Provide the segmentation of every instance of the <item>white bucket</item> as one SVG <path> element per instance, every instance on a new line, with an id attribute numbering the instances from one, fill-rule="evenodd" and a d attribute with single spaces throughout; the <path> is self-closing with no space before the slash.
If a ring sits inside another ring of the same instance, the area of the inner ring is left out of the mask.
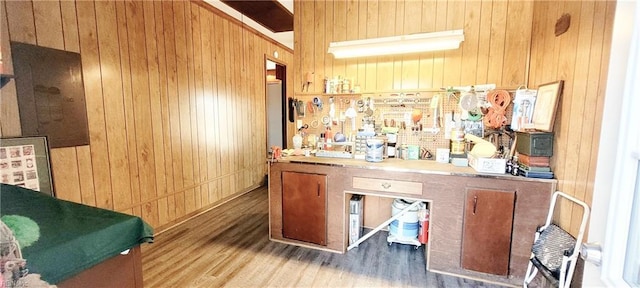
<path id="1" fill-rule="evenodd" d="M 383 161 L 384 145 L 384 141 L 380 139 L 377 139 L 373 138 L 371 139 L 367 139 L 366 142 L 366 147 L 365 160 L 371 162 L 379 162 Z"/>

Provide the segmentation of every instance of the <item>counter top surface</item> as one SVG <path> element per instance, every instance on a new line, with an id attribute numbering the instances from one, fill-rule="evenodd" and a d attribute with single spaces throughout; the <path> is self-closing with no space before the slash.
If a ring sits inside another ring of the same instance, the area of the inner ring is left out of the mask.
<path id="1" fill-rule="evenodd" d="M 408 172 L 428 174 L 464 176 L 513 180 L 523 181 L 546 182 L 555 182 L 558 180 L 552 179 L 548 179 L 530 178 L 505 174 L 499 174 L 481 173 L 476 171 L 471 167 L 465 167 L 455 166 L 449 163 L 440 163 L 433 160 L 416 160 L 386 159 L 381 162 L 369 162 L 365 160 L 308 156 L 287 156 L 274 161 L 274 162 L 293 163 L 319 165 L 323 165 L 352 168 L 369 169 L 399 172 Z"/>

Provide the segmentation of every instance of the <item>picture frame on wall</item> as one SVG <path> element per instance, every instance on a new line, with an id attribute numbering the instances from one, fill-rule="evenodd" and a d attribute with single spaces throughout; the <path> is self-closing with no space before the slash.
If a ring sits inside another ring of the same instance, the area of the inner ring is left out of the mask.
<path id="1" fill-rule="evenodd" d="M 49 146 L 46 136 L 34 136 L 32 137 L 0 138 L 0 183 L 15 185 L 42 192 L 51 196 L 55 196 L 54 194 L 50 164 Z"/>
<path id="2" fill-rule="evenodd" d="M 535 130 L 547 132 L 552 132 L 553 130 L 556 112 L 560 97 L 562 93 L 564 80 L 560 80 L 554 82 L 543 84 L 538 87 L 537 93 L 537 97 L 533 114 L 533 127 Z"/>

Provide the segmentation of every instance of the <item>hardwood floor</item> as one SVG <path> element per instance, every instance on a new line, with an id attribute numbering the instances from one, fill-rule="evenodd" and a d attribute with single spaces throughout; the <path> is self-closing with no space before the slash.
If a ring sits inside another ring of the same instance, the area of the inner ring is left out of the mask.
<path id="1" fill-rule="evenodd" d="M 433 273 L 425 272 L 424 251 L 411 246 L 398 244 L 387 245 L 385 232 L 380 232 L 344 255 L 310 249 L 268 241 L 268 196 L 266 187 L 261 187 L 226 203 L 156 236 L 155 243 L 143 246 L 143 274 L 145 287 L 353 287 L 498 287 L 489 284 Z"/>

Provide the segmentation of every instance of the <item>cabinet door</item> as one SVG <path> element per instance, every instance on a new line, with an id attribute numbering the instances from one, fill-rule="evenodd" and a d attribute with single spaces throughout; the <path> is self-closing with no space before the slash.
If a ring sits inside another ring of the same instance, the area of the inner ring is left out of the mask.
<path id="1" fill-rule="evenodd" d="M 327 179 L 326 175 L 292 172 L 282 172 L 283 204 L 282 218 L 283 224 L 283 237 L 291 239 L 313 243 L 320 245 L 326 245 L 327 222 L 326 217 L 326 189 Z"/>
<path id="2" fill-rule="evenodd" d="M 507 275 L 509 271 L 509 261 L 511 246 L 511 239 L 515 200 L 515 192 L 474 189 L 468 189 L 466 195 L 463 233 L 462 266 L 465 269 L 498 275 Z"/>

